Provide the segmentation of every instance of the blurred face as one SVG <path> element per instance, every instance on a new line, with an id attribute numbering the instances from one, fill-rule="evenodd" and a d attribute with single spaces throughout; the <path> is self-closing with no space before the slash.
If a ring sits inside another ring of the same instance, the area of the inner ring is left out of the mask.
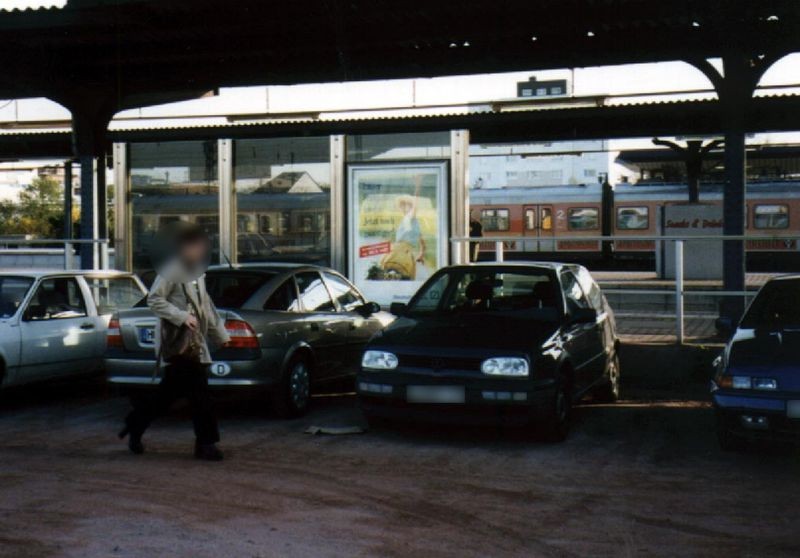
<path id="1" fill-rule="evenodd" d="M 206 261 L 208 245 L 204 239 L 196 239 L 184 244 L 181 254 L 182 259 L 189 267 L 194 267 Z"/>
<path id="2" fill-rule="evenodd" d="M 411 204 L 406 201 L 401 201 L 398 205 L 399 208 L 402 213 L 408 213 L 412 208 L 412 204 Z"/>

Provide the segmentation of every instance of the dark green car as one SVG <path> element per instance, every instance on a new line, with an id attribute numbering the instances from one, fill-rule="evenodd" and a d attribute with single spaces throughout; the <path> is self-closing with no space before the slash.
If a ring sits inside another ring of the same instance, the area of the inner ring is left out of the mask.
<path id="1" fill-rule="evenodd" d="M 401 316 L 367 345 L 357 384 L 361 405 L 368 418 L 427 419 L 463 423 L 501 420 L 513 424 L 537 422 L 551 440 L 563 440 L 568 433 L 571 405 L 589 392 L 606 401 L 615 401 L 619 393 L 618 341 L 613 314 L 597 284 L 584 267 L 557 263 L 492 263 L 454 266 L 440 270 L 423 285 L 407 305 L 393 305 L 392 312 Z"/>

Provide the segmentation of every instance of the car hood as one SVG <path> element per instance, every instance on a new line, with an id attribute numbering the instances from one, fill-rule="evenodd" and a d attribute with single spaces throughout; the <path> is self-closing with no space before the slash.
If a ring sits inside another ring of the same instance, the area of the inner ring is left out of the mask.
<path id="1" fill-rule="evenodd" d="M 511 317 L 506 315 L 472 314 L 417 318 L 403 317 L 398 319 L 373 339 L 372 345 L 386 347 L 428 349 L 442 348 L 470 351 L 478 350 L 527 352 L 537 348 L 554 334 L 558 328 L 558 324 Z"/>
<path id="2" fill-rule="evenodd" d="M 780 390 L 800 391 L 800 331 L 793 331 L 757 332 L 751 329 L 739 329 L 731 342 L 728 357 L 728 372 L 732 375 L 745 375 L 759 377 L 767 377 L 776 379 Z"/>

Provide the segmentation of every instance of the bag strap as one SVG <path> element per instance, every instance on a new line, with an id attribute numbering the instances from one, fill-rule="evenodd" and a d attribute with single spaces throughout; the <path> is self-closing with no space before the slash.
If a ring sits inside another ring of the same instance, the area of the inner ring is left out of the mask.
<path id="1" fill-rule="evenodd" d="M 184 296 L 189 304 L 194 308 L 195 315 L 199 321 L 201 317 L 201 314 L 197 306 L 194 302 L 194 300 L 190 297 L 186 288 L 186 284 L 181 282 L 182 291 L 183 289 Z M 199 288 L 197 293 L 198 298 L 200 297 Z"/>

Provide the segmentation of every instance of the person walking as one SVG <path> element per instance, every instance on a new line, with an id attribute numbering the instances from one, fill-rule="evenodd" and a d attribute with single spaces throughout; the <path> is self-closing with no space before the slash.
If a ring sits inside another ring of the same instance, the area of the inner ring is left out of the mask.
<path id="1" fill-rule="evenodd" d="M 216 461 L 223 460 L 223 454 L 216 445 L 219 441 L 218 425 L 208 387 L 207 370 L 211 360 L 208 341 L 223 346 L 230 338 L 205 287 L 204 273 L 210 259 L 210 241 L 202 228 L 191 226 L 177 227 L 167 245 L 172 246 L 173 257 L 165 258 L 162 266 L 156 266 L 158 274 L 147 297 L 147 304 L 159 320 L 154 337 L 157 359 L 154 377 L 160 372 L 161 362 L 166 363 L 161 381 L 154 393 L 136 402 L 125 420 L 125 426 L 119 434 L 120 439 L 128 438 L 128 448 L 135 454 L 143 454 L 142 436 L 153 420 L 167 412 L 177 399 L 188 398 L 196 438 L 194 452 L 195 458 Z"/>

